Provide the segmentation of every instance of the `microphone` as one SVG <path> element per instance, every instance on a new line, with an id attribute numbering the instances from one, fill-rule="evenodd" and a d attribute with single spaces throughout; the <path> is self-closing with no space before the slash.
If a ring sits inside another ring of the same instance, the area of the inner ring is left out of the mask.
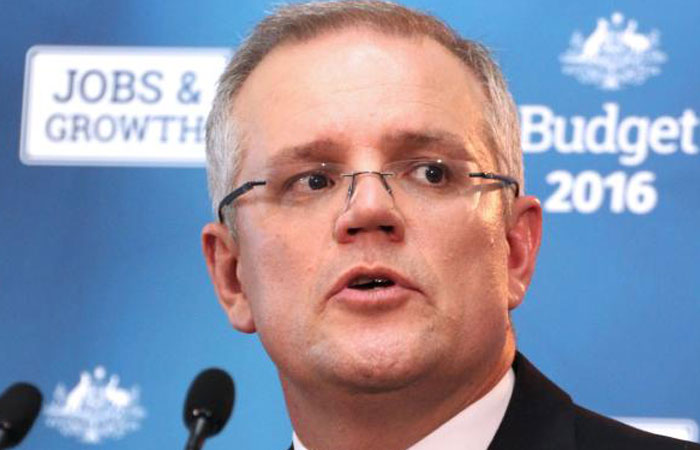
<path id="1" fill-rule="evenodd" d="M 230 417 L 233 407 L 235 396 L 235 390 L 233 380 L 225 371 L 217 368 L 209 368 L 198 375 L 189 387 L 185 403 L 183 416 L 185 424 L 190 432 L 185 450 L 201 450 L 205 439 L 219 433 Z"/>
<path id="2" fill-rule="evenodd" d="M 15 383 L 4 391 L 0 397 L 0 449 L 10 448 L 20 443 L 32 426 L 40 410 L 42 400 L 42 396 L 39 390 L 31 384 L 25 383 Z"/>

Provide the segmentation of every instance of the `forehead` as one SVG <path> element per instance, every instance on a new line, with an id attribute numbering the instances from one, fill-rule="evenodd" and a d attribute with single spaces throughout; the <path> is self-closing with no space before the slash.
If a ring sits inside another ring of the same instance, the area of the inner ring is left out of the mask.
<path id="1" fill-rule="evenodd" d="M 471 71 L 455 56 L 440 44 L 428 37 L 405 37 L 393 36 L 366 29 L 348 29 L 339 32 L 327 33 L 304 42 L 281 45 L 264 58 L 245 82 L 234 103 L 234 113 L 242 139 L 244 151 L 242 166 L 257 166 L 278 153 L 314 142 L 332 143 L 339 159 L 351 159 L 371 150 L 383 150 L 383 143 L 390 142 L 392 136 L 451 136 L 451 141 L 459 140 L 472 155 L 464 155 L 478 161 L 492 161 L 492 157 L 483 140 L 483 109 L 486 100 L 482 90 Z"/>

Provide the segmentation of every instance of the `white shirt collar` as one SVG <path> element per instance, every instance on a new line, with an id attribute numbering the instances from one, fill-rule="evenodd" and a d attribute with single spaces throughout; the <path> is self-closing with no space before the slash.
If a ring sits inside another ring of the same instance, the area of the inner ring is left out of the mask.
<path id="1" fill-rule="evenodd" d="M 512 367 L 491 390 L 481 398 L 467 407 L 407 450 L 485 450 L 493 439 L 504 416 L 514 388 L 515 376 Z M 294 450 L 308 450 L 301 442 L 294 431 L 293 436 Z"/>

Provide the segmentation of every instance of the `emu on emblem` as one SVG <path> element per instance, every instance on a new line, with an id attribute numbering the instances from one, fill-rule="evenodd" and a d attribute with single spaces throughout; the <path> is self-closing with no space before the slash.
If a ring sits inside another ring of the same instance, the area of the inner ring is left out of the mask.
<path id="1" fill-rule="evenodd" d="M 88 371 L 82 371 L 78 384 L 68 391 L 63 384 L 57 384 L 52 401 L 44 410 L 47 426 L 57 429 L 62 435 L 76 438 L 84 443 L 98 444 L 107 438 L 119 439 L 129 432 L 137 430 L 146 414 L 144 409 L 139 403 L 140 392 L 137 386 L 127 389 L 119 387 L 119 377 L 113 374 L 107 380 L 105 367 L 97 366 L 91 375 Z"/>
<path id="2" fill-rule="evenodd" d="M 637 22 L 632 19 L 626 21 L 622 13 L 614 12 L 609 19 L 599 18 L 595 30 L 587 37 L 578 31 L 574 32 L 570 41 L 570 46 L 560 57 L 563 73 L 575 77 L 580 83 L 593 84 L 604 90 L 619 90 L 625 85 L 640 85 L 650 77 L 661 73 L 660 67 L 668 58 L 659 48 L 659 33 L 656 29 L 646 34 L 637 31 Z"/>

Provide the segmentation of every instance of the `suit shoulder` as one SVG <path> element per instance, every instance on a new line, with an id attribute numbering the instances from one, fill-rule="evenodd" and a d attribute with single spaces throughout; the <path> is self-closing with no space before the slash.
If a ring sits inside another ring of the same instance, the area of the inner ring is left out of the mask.
<path id="1" fill-rule="evenodd" d="M 642 450 L 700 450 L 700 445 L 693 443 L 654 434 L 639 430 L 615 420 L 608 418 L 579 406 L 575 404 L 575 427 L 577 446 L 579 450 L 623 450 L 627 449 Z"/>

